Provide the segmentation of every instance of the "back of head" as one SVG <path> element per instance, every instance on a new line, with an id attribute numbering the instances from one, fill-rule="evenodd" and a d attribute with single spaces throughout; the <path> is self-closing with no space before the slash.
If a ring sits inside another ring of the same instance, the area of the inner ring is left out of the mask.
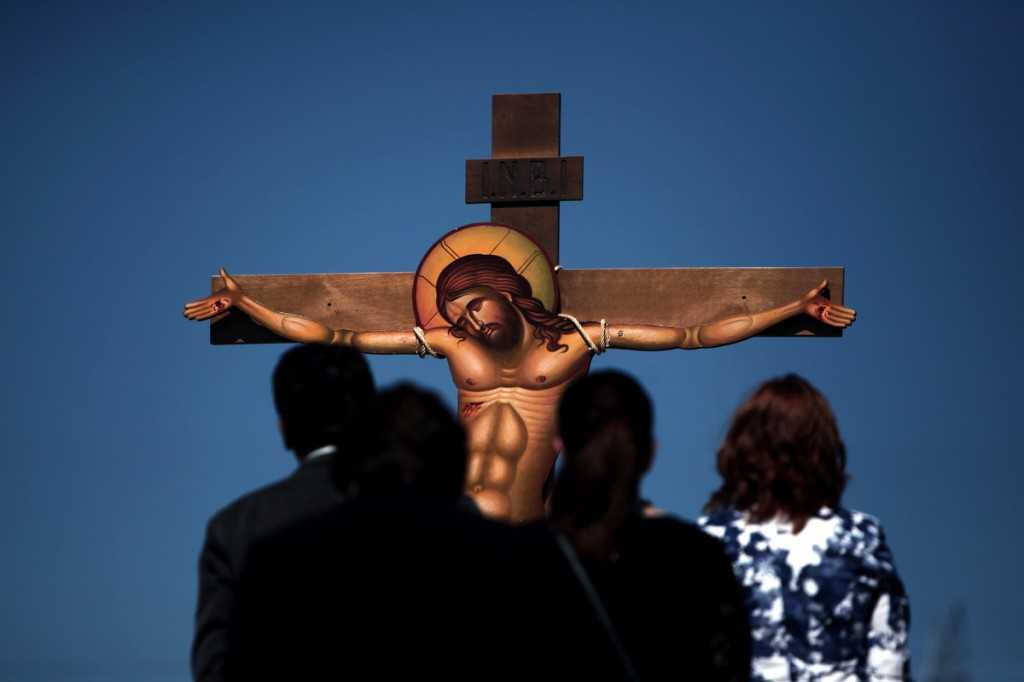
<path id="1" fill-rule="evenodd" d="M 736 412 L 717 456 L 717 468 L 724 482 L 705 505 L 708 510 L 730 506 L 746 513 L 757 523 L 781 515 L 793 521 L 797 530 L 823 506 L 834 507 L 838 505 L 846 483 L 846 451 L 834 416 L 826 398 L 813 386 L 799 375 L 789 374 L 763 383 Z"/>
<path id="2" fill-rule="evenodd" d="M 366 362 L 361 353 L 351 348 L 317 345 L 301 345 L 290 349 L 282 355 L 273 373 L 273 391 L 275 406 L 281 420 L 285 446 L 301 457 L 316 447 L 328 444 L 339 444 L 345 433 L 356 420 L 374 393 L 374 383 Z"/>
<path id="3" fill-rule="evenodd" d="M 607 370 L 588 374 L 575 382 L 567 389 L 560 402 L 558 412 L 559 434 L 564 444 L 567 460 L 580 450 L 594 435 L 598 428 L 612 421 L 620 421 L 627 430 L 637 449 L 641 471 L 649 466 L 653 450 L 653 418 L 650 400 L 642 386 L 632 377 L 619 371 Z"/>
<path id="4" fill-rule="evenodd" d="M 360 496 L 406 494 L 410 493 L 440 501 L 454 501 L 462 494 L 466 469 L 466 447 L 464 431 L 453 414 L 435 394 L 407 383 L 403 383 L 377 394 L 360 425 L 354 443 L 344 458 L 335 462 L 335 479 L 341 491 Z"/>
<path id="5" fill-rule="evenodd" d="M 652 409 L 645 391 L 632 377 L 617 371 L 603 371 L 587 375 L 576 382 L 565 392 L 559 407 L 559 432 L 564 445 L 564 464 L 552 493 L 551 517 L 555 526 L 567 533 L 581 553 L 597 557 L 606 553 L 638 497 L 640 478 L 650 465 L 653 454 Z"/>

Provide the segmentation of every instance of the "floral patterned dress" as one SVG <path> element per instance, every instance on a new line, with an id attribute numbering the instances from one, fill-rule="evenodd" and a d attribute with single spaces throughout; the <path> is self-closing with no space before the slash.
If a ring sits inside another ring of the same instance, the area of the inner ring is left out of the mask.
<path id="1" fill-rule="evenodd" d="M 722 540 L 733 563 L 734 571 L 744 590 L 753 639 L 752 681 L 846 682 L 911 680 L 908 644 L 909 602 L 878 520 L 859 511 L 823 508 L 795 535 L 790 522 L 778 519 L 750 524 L 743 513 L 727 507 L 700 518 L 698 523 L 706 532 Z"/>

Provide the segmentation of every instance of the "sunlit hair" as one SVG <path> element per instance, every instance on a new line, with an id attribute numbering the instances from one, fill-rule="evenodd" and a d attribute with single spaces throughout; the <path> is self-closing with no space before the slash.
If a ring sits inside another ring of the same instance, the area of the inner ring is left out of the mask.
<path id="1" fill-rule="evenodd" d="M 441 272 L 436 283 L 437 309 L 451 325 L 449 333 L 461 339 L 467 338 L 466 332 L 455 325 L 455 321 L 448 318 L 445 304 L 458 298 L 472 288 L 486 286 L 509 295 L 512 302 L 534 329 L 534 336 L 551 351 L 568 351 L 568 345 L 559 343 L 562 334 L 575 332 L 573 323 L 546 309 L 543 303 L 532 296 L 532 288 L 528 280 L 516 271 L 503 257 L 486 254 L 474 254 L 461 257 L 446 266 Z"/>
<path id="2" fill-rule="evenodd" d="M 797 532 L 822 506 L 837 507 L 846 484 L 846 450 L 831 408 L 823 395 L 801 376 L 790 374 L 763 383 L 737 411 L 717 455 L 717 469 L 723 480 L 721 487 L 713 493 L 705 507 L 708 511 L 728 507 L 746 512 L 753 522 L 762 522 L 780 515 L 792 521 Z"/>

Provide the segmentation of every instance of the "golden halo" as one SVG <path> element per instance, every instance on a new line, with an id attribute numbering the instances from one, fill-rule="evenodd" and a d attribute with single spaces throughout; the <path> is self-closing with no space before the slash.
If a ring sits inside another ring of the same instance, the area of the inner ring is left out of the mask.
<path id="1" fill-rule="evenodd" d="M 474 254 L 489 254 L 502 257 L 531 284 L 533 297 L 541 301 L 548 310 L 557 313 L 559 300 L 557 282 L 552 265 L 540 246 L 529 237 L 510 226 L 492 223 L 474 223 L 457 228 L 446 234 L 431 247 L 423 258 L 415 274 L 413 290 L 413 304 L 417 325 L 425 329 L 451 326 L 437 310 L 435 281 L 446 265 L 461 257 Z"/>

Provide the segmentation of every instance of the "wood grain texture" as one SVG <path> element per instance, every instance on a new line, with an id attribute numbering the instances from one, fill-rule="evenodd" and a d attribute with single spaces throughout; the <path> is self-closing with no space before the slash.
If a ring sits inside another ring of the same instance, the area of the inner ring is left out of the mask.
<path id="1" fill-rule="evenodd" d="M 544 94 L 498 95 L 492 96 L 492 159 L 509 159 L 529 157 L 560 157 L 560 110 L 561 96 L 557 92 Z M 491 221 L 513 226 L 531 237 L 542 247 L 552 263 L 559 263 L 559 206 L 557 202 L 537 202 L 524 204 L 510 204 L 492 203 Z"/>
<path id="2" fill-rule="evenodd" d="M 559 275 L 563 311 L 585 320 L 606 319 L 611 322 L 687 326 L 709 322 L 747 311 L 754 312 L 790 302 L 828 277 L 833 301 L 843 303 L 843 269 L 838 267 L 808 268 L 700 268 L 560 270 Z M 347 328 L 361 331 L 411 329 L 415 323 L 412 308 L 413 273 L 357 273 L 347 274 L 275 275 L 237 275 L 236 280 L 249 296 L 278 311 L 302 315 L 333 328 Z M 210 338 L 213 345 L 288 342 L 237 311 L 233 311 L 210 325 Z M 803 315 L 765 331 L 761 336 L 840 336 L 842 332 Z M 221 287 L 220 277 L 211 277 L 211 292 Z"/>
<path id="3" fill-rule="evenodd" d="M 530 157 L 556 157 L 560 155 L 560 107 L 561 97 L 559 93 L 517 94 L 493 95 L 492 100 L 492 144 L 491 155 L 493 159 Z"/>
<path id="4" fill-rule="evenodd" d="M 829 292 L 835 302 L 842 303 L 844 270 L 839 267 L 780 268 L 757 268 L 580 269 L 559 271 L 562 311 L 584 320 L 606 319 L 610 322 L 684 327 L 716 321 L 734 315 L 764 310 L 792 302 L 827 278 L 830 282 Z M 800 315 L 765 331 L 760 336 L 841 336 L 841 330 L 828 326 L 805 315 Z"/>
<path id="5" fill-rule="evenodd" d="M 371 273 L 284 275 L 233 275 L 246 294 L 274 310 L 296 314 L 321 322 L 333 329 L 342 328 L 364 331 L 377 330 L 411 329 L 414 324 L 412 297 L 413 273 Z M 233 310 L 225 317 L 211 324 L 210 333 L 211 344 L 260 343 L 290 342 L 271 331 L 254 323 L 245 314 Z M 211 292 L 221 287 L 221 279 L 215 275 L 211 280 Z"/>
<path id="6" fill-rule="evenodd" d="M 583 156 L 565 157 L 523 158 L 513 159 L 471 159 L 466 161 L 466 181 L 465 202 L 469 204 L 476 203 L 521 203 L 528 202 L 581 200 L 583 196 Z"/>
<path id="7" fill-rule="evenodd" d="M 558 202 L 535 202 L 527 204 L 503 204 L 495 203 L 491 205 L 491 222 L 511 226 L 534 240 L 544 251 L 551 263 L 558 265 L 560 212 Z"/>

